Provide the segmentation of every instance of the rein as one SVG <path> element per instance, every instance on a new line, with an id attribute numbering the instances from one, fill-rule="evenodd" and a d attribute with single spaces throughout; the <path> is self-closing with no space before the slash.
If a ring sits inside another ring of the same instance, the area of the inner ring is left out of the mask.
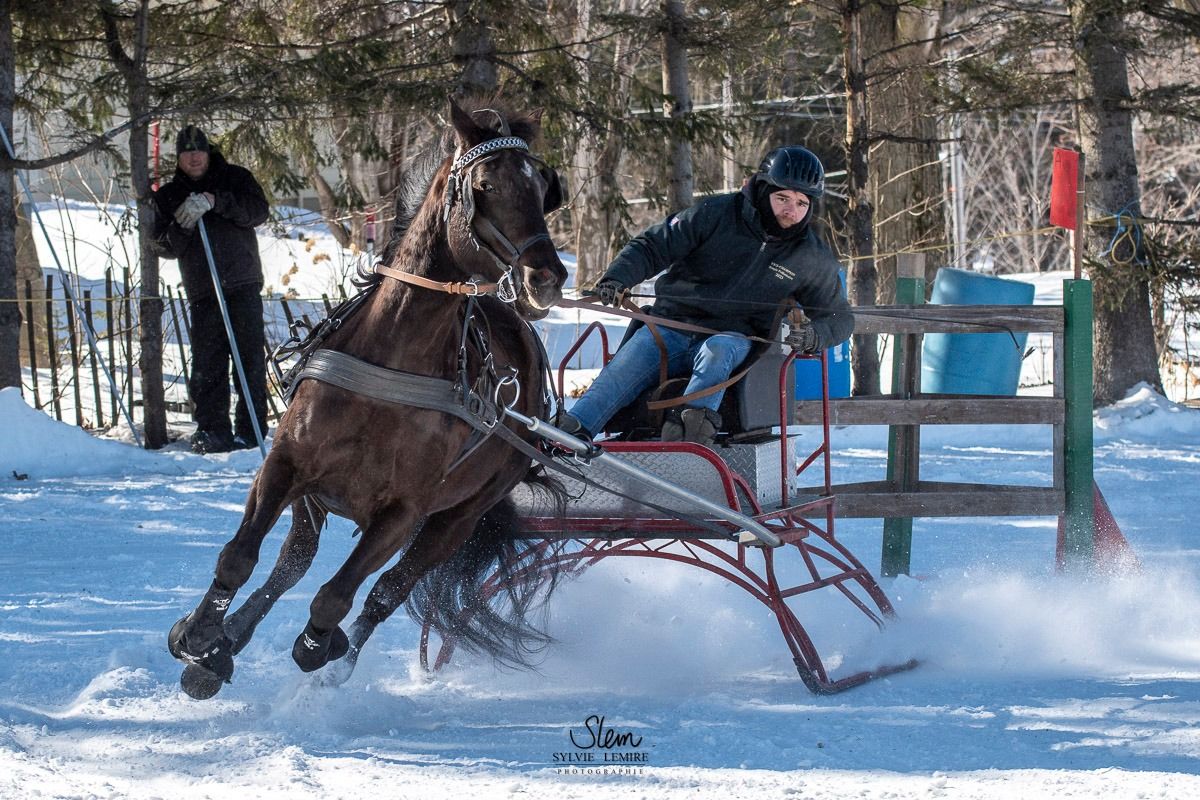
<path id="1" fill-rule="evenodd" d="M 588 310 L 601 310 L 605 313 L 641 321 L 645 323 L 709 336 L 719 334 L 734 336 L 746 339 L 753 342 L 771 345 L 781 345 L 781 341 L 741 333 L 720 331 L 702 326 L 648 314 L 627 300 L 622 308 L 603 308 L 597 295 L 594 300 L 570 300 L 566 298 L 560 299 L 555 305 L 561 307 Z"/>
<path id="2" fill-rule="evenodd" d="M 724 332 L 689 323 L 672 320 L 647 314 L 626 298 L 622 308 L 607 308 L 604 312 L 643 322 L 653 335 L 660 351 L 659 386 L 664 386 L 668 382 L 667 363 L 667 347 L 656 327 L 660 326 L 709 336 L 719 334 L 736 336 L 753 342 L 779 346 L 781 341 L 745 334 Z M 656 399 L 646 403 L 647 410 L 656 411 L 686 404 L 729 388 L 742 379 L 750 371 L 750 364 L 723 381 L 695 392 L 666 400 Z M 555 305 L 572 308 L 596 310 L 600 299 L 596 297 L 590 301 L 574 301 L 563 298 Z M 772 328 L 777 327 L 783 315 L 779 313 Z"/>
<path id="3" fill-rule="evenodd" d="M 389 267 L 379 262 L 375 268 L 376 272 L 391 278 L 420 287 L 454 295 L 464 295 L 472 297 L 483 295 L 497 295 L 500 283 L 492 282 L 479 282 L 474 280 L 465 282 L 445 282 L 437 281 Z"/>

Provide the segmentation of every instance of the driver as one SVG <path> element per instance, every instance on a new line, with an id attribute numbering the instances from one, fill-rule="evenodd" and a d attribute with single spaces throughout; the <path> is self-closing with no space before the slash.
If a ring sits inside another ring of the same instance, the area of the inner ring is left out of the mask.
<path id="1" fill-rule="evenodd" d="M 720 331 L 711 335 L 658 327 L 667 349 L 669 377 L 691 374 L 684 395 L 701 392 L 724 382 L 751 352 L 752 342 L 746 335 L 773 339 L 782 301 L 799 303 L 809 320 L 791 328 L 785 343 L 801 353 L 814 353 L 845 341 L 853 331 L 854 319 L 839 283 L 839 263 L 810 226 L 824 191 L 824 167 L 812 151 L 798 145 L 771 150 L 740 191 L 708 198 L 645 230 L 621 251 L 592 291 L 607 305 L 618 306 L 630 288 L 659 274 L 650 315 Z M 625 343 L 569 412 L 560 411 L 555 421 L 560 429 L 587 440 L 600 430 L 616 412 L 633 401 L 658 379 L 660 351 L 649 328 L 642 326 Z M 722 423 L 718 410 L 724 392 L 723 388 L 670 409 L 665 416 L 661 439 L 711 444 Z"/>

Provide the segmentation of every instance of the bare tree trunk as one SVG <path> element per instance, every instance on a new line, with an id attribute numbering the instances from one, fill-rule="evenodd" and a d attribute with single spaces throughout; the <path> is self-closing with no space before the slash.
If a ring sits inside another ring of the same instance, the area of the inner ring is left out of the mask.
<path id="1" fill-rule="evenodd" d="M 664 0 L 661 7 L 664 15 L 663 46 L 663 88 L 667 96 L 664 111 L 675 124 L 671 129 L 670 176 L 670 194 L 668 199 L 672 212 L 691 206 L 693 195 L 693 169 L 691 144 L 685 129 L 685 121 L 692 111 L 687 48 L 687 22 L 682 0 Z"/>
<path id="2" fill-rule="evenodd" d="M 896 253 L 922 248 L 942 238 L 943 232 L 941 168 L 936 140 L 938 121 L 927 98 L 928 70 L 939 19 L 937 4 L 917 6 L 871 3 L 863 21 L 863 38 L 878 56 L 871 57 L 870 129 L 889 138 L 872 148 L 870 156 L 870 181 L 874 200 L 876 245 L 877 299 L 880 303 L 895 302 Z M 934 273 L 942 260 L 939 253 L 926 258 L 927 270 Z"/>
<path id="3" fill-rule="evenodd" d="M 16 224 L 14 189 L 14 174 L 6 152 L 0 152 L 0 388 L 21 386 L 21 373 L 19 352 L 21 313 L 17 303 Z M 0 123 L 11 142 L 14 138 L 12 123 L 15 98 L 15 70 L 10 0 L 0 0 Z"/>
<path id="4" fill-rule="evenodd" d="M 322 217 L 338 245 L 343 248 L 349 248 L 351 244 L 351 233 L 339 218 L 339 210 L 336 196 L 332 188 L 316 166 L 304 158 L 301 165 L 317 198 Z"/>
<path id="5" fill-rule="evenodd" d="M 724 138 L 721 158 L 722 174 L 722 186 L 725 192 L 732 192 L 740 189 L 741 170 L 735 156 L 735 137 L 731 134 L 727 134 Z M 721 103 L 723 111 L 727 118 L 732 118 L 734 111 L 733 95 L 734 79 L 731 65 L 729 65 L 721 82 Z"/>
<path id="6" fill-rule="evenodd" d="M 1130 35 L 1121 8 L 1109 0 L 1072 0 L 1068 3 L 1075 44 L 1075 66 L 1081 141 L 1087 160 L 1087 184 L 1091 207 L 1109 215 L 1125 209 L 1140 216 L 1138 173 L 1133 141 L 1128 66 L 1123 40 Z M 1089 226 L 1083 236 L 1090 263 L 1096 301 L 1094 339 L 1095 370 L 1093 400 L 1096 405 L 1108 405 L 1122 398 L 1130 388 L 1142 380 L 1162 392 L 1149 300 L 1149 286 L 1144 273 L 1133 263 L 1119 263 L 1101 255 L 1112 231 L 1102 226 Z"/>
<path id="7" fill-rule="evenodd" d="M 461 68 L 458 88 L 456 94 L 460 97 L 471 95 L 489 95 L 495 92 L 498 86 L 498 73 L 495 61 L 496 50 L 490 27 L 494 21 L 481 18 L 477 12 L 480 3 L 469 0 L 455 0 L 452 13 L 454 60 Z"/>
<path id="8" fill-rule="evenodd" d="M 874 253 L 874 211 L 870 195 L 868 158 L 870 142 L 867 79 L 863 56 L 861 0 L 848 0 L 843 7 L 843 61 L 847 100 L 846 108 L 847 126 L 845 145 L 847 159 L 848 239 L 851 261 L 848 276 L 849 299 L 852 305 L 875 305 L 877 281 Z M 854 395 L 880 394 L 879 360 L 875 335 L 854 335 L 852 345 L 851 364 Z"/>
<path id="9" fill-rule="evenodd" d="M 621 223 L 624 201 L 618 181 L 617 171 L 624 148 L 624 141 L 620 130 L 603 130 L 599 117 L 585 118 L 571 160 L 571 218 L 574 229 L 577 287 L 590 287 L 599 279 L 613 257 L 624 230 Z M 623 70 L 614 70 L 618 77 L 610 84 L 600 76 L 608 74 L 609 69 L 595 70 L 592 62 L 601 56 L 596 48 L 586 44 L 579 47 L 582 83 L 590 94 L 607 96 L 609 102 L 623 102 L 629 91 L 628 74 Z M 592 28 L 592 0 L 578 0 L 575 40 L 588 43 L 595 34 Z M 628 48 L 628 35 L 620 34 L 614 42 L 612 56 L 614 64 L 619 63 Z M 622 2 L 624 12 L 629 4 Z"/>
<path id="10" fill-rule="evenodd" d="M 28 281 L 32 289 L 31 297 L 35 308 L 41 308 L 45 297 L 44 283 L 31 224 L 25 205 L 19 199 L 16 205 L 15 258 L 16 264 L 16 289 L 20 307 L 24 313 L 25 288 Z M 46 325 L 44 317 L 35 314 L 33 324 L 35 342 L 28 341 L 28 321 L 21 328 L 22 346 L 20 352 L 21 361 L 26 360 L 30 348 L 37 349 L 37 342 L 45 342 Z M 38 357 L 42 364 L 46 364 L 44 352 L 38 351 Z"/>
<path id="11" fill-rule="evenodd" d="M 143 402 L 144 446 L 148 449 L 159 449 L 168 442 L 162 364 L 162 317 L 164 305 L 160 295 L 159 262 L 152 244 L 154 221 L 148 141 L 148 123 L 141 122 L 131 127 L 129 145 L 132 191 L 137 200 L 140 252 L 139 342 L 139 365 Z M 131 57 L 122 44 L 115 11 L 105 5 L 103 9 L 106 44 L 110 58 L 124 77 L 130 117 L 137 120 L 146 120 L 151 98 L 146 63 L 149 47 L 149 0 L 141 0 L 134 18 L 134 38 Z"/>

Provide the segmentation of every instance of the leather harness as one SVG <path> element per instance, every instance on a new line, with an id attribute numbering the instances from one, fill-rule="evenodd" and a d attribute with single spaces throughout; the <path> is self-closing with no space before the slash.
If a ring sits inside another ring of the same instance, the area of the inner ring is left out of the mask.
<path id="1" fill-rule="evenodd" d="M 322 347 L 325 340 L 360 307 L 378 284 L 370 286 L 339 306 L 326 320 L 302 337 L 299 325 L 293 325 L 292 337 L 275 351 L 273 362 L 284 390 L 284 402 L 289 402 L 303 379 L 314 379 L 379 401 L 448 413 L 471 426 L 474 431 L 448 470 L 456 468 L 492 435 L 497 434 L 526 454 L 539 460 L 545 456 L 500 423 L 505 402 L 501 395 L 507 386 L 520 393 L 514 368 L 505 376 L 497 373 L 486 334 L 476 321 L 477 298 L 485 294 L 510 304 L 516 301 L 513 273 L 518 259 L 536 243 L 550 240 L 548 233 L 538 233 L 516 246 L 486 218 L 476 218 L 470 179 L 471 168 L 511 149 L 544 166 L 541 160 L 529 153 L 528 143 L 518 137 L 508 136 L 485 141 L 457 157 L 452 164 L 445 197 L 443 220 L 448 220 L 454 205 L 461 204 L 473 244 L 488 253 L 503 272 L 495 283 L 476 279 L 463 282 L 442 282 L 378 264 L 374 268 L 379 274 L 418 287 L 466 298 L 455 380 L 450 380 L 380 367 L 350 355 Z M 470 380 L 467 354 L 473 351 L 483 363 L 474 382 Z M 539 373 L 548 373 L 548 358 L 537 336 L 540 356 Z M 284 374 L 280 362 L 297 355 L 299 360 Z M 477 223 L 488 234 L 485 241 L 476 234 Z M 487 240 L 496 243 L 507 252 L 502 257 Z"/>

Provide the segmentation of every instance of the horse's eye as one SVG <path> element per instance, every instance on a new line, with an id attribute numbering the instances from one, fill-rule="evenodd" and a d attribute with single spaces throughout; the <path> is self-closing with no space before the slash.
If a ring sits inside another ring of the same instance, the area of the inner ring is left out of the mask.
<path id="1" fill-rule="evenodd" d="M 496 192 L 496 186 L 489 181 L 485 180 L 481 180 L 479 184 L 479 189 L 486 193 L 492 193 Z"/>

